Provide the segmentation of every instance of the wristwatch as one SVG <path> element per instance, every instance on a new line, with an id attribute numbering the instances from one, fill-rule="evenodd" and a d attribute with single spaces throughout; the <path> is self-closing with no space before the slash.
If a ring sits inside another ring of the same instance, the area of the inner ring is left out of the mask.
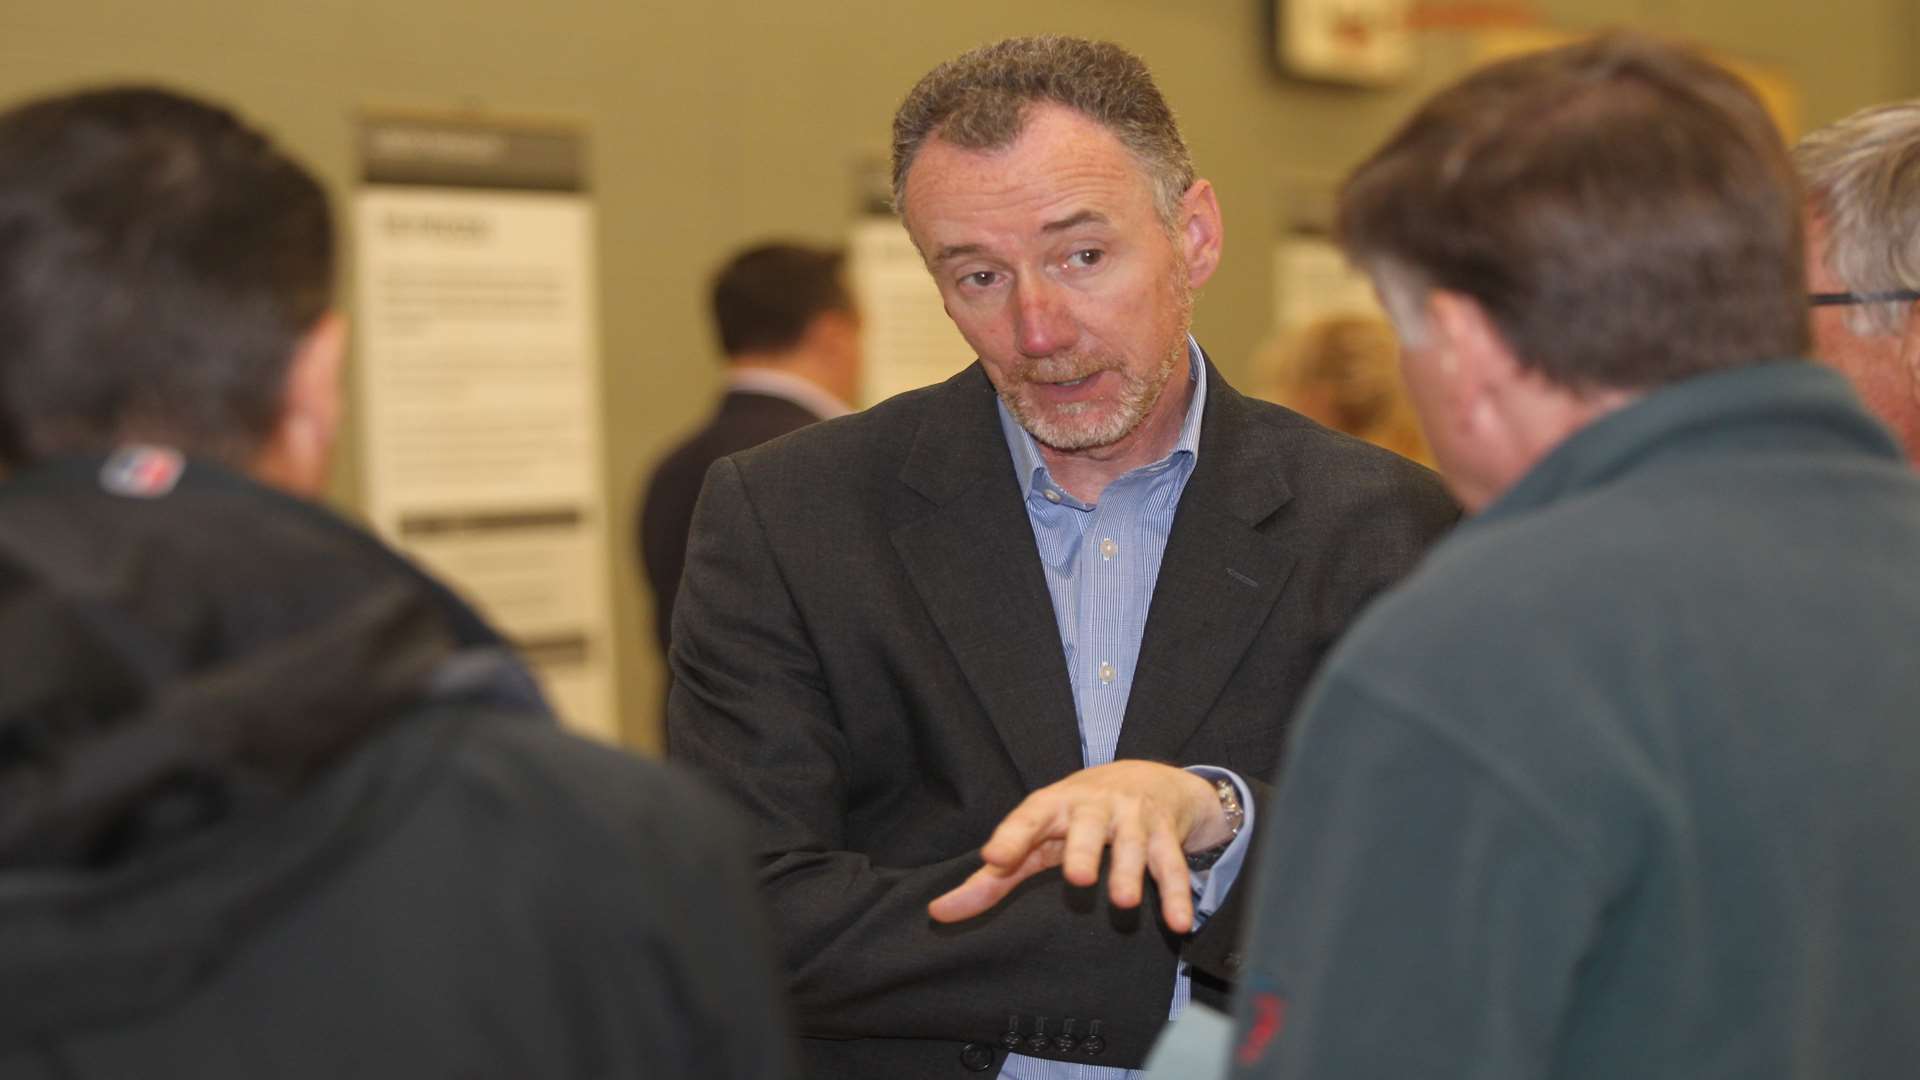
<path id="1" fill-rule="evenodd" d="M 1220 777 L 1211 779 L 1229 829 L 1228 839 L 1217 846 L 1199 852 L 1191 853 L 1186 856 L 1189 869 L 1193 871 L 1204 871 L 1212 868 L 1238 836 L 1245 820 L 1245 812 L 1240 800 L 1237 787 L 1230 779 Z"/>

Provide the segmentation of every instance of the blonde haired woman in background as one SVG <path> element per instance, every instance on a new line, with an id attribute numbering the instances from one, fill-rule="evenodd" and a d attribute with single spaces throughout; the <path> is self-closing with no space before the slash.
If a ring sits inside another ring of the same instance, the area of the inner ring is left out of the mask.
<path id="1" fill-rule="evenodd" d="M 1351 313 L 1325 317 L 1264 350 L 1259 367 L 1267 371 L 1269 398 L 1330 427 L 1363 439 L 1431 467 L 1429 450 L 1400 380 L 1398 365 L 1399 346 L 1393 328 L 1382 318 Z"/>

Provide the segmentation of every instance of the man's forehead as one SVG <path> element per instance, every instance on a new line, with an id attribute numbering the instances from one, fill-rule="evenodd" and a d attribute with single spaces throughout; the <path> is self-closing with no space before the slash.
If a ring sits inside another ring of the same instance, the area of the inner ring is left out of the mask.
<path id="1" fill-rule="evenodd" d="M 1151 204 L 1151 181 L 1133 154 L 1101 125 L 1068 109 L 1037 113 L 1014 141 L 1002 147 L 979 149 L 959 146 L 935 136 L 927 141 L 907 172 L 902 206 L 910 228 L 930 218 L 981 213 L 1020 213 L 1031 232 L 1056 231 L 1081 225 L 1111 223 L 1134 203 Z"/>

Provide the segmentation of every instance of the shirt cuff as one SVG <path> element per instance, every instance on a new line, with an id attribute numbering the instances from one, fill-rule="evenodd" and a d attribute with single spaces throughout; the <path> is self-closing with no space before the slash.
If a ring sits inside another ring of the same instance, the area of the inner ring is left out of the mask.
<path id="1" fill-rule="evenodd" d="M 1240 830 L 1214 865 L 1207 870 L 1190 872 L 1190 879 L 1195 898 L 1196 928 L 1223 905 L 1240 871 L 1254 831 L 1256 810 L 1249 787 L 1240 776 L 1228 769 L 1211 766 L 1190 766 L 1185 770 L 1209 780 L 1226 779 L 1235 786 L 1245 815 Z"/>

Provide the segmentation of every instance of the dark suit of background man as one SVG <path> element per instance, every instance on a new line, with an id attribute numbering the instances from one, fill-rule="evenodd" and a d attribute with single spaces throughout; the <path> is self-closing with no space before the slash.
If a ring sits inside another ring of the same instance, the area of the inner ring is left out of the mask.
<path id="1" fill-rule="evenodd" d="M 1402 337 L 1402 368 L 1443 474 L 1473 515 L 1356 625 L 1330 656 L 1299 714 L 1255 896 L 1232 1076 L 1242 1080 L 1906 1080 L 1920 1073 L 1920 668 L 1912 654 L 1920 613 L 1920 480 L 1839 374 L 1800 359 L 1810 343 L 1799 184 L 1770 115 L 1740 78 L 1687 51 L 1635 35 L 1611 35 L 1482 69 L 1429 101 L 1343 185 L 1337 224 L 1343 247 L 1372 277 Z"/>
<path id="2" fill-rule="evenodd" d="M 719 799 L 686 778 L 562 732 L 503 641 L 444 589 L 319 503 L 339 414 L 345 323 L 331 308 L 334 245 L 326 195 L 306 171 L 226 111 L 162 90 L 115 89 L 41 100 L 0 116 L 0 1077 L 40 1078 L 624 1077 L 761 1080 L 787 1068 L 770 947 L 734 823 Z"/>
<path id="3" fill-rule="evenodd" d="M 819 420 L 845 415 L 857 396 L 861 362 L 859 318 L 845 278 L 843 253 L 789 244 L 765 244 L 738 253 L 716 274 L 712 287 L 712 316 L 727 365 L 727 390 L 707 423 L 668 453 L 647 482 L 638 525 L 641 562 L 655 598 L 656 637 L 663 655 L 670 645 L 673 604 L 686 556 L 688 528 L 706 471 L 718 458 L 762 443 Z"/>
<path id="4" fill-rule="evenodd" d="M 1327 647 L 1370 597 L 1403 574 L 1456 513 L 1431 472 L 1234 391 L 1188 335 L 1192 296 L 1220 261 L 1221 217 L 1211 184 L 1196 177 L 1169 110 L 1140 60 L 1113 45 L 1039 37 L 990 45 L 934 70 L 895 116 L 895 199 L 951 315 L 981 360 L 950 380 L 720 461 L 710 473 L 696 518 L 673 631 L 672 751 L 712 772 L 751 810 L 754 850 L 788 964 L 808 1076 L 846 1080 L 960 1076 L 1004 1069 L 1005 1077 L 1118 1077 L 1137 1066 L 1170 1013 L 1232 975 L 1233 879 L 1262 809 L 1292 703 Z M 1090 890 L 1110 834 L 1110 888 Z M 986 855 L 980 844 L 1018 807 Z"/>

